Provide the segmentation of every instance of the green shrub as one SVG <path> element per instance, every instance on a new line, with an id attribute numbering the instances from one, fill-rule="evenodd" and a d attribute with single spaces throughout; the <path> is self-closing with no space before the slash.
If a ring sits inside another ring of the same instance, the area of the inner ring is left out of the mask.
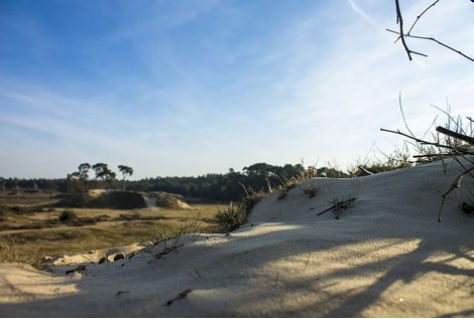
<path id="1" fill-rule="evenodd" d="M 99 197 L 91 200 L 86 203 L 86 207 L 97 208 L 105 208 L 125 210 L 143 208 L 147 207 L 143 194 L 135 192 L 123 191 L 109 191 L 111 192 L 104 193 Z"/>
<path id="2" fill-rule="evenodd" d="M 72 221 L 77 220 L 77 216 L 73 210 L 69 208 L 68 208 L 64 210 L 59 217 L 59 220 L 63 222 L 68 222 Z"/>

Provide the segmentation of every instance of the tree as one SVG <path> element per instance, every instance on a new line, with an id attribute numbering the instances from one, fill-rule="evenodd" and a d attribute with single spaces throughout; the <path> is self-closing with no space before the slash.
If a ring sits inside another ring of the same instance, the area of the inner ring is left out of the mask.
<path id="1" fill-rule="evenodd" d="M 87 181 L 89 177 L 88 173 L 91 166 L 89 163 L 83 163 L 78 166 L 78 168 L 79 178 L 84 181 Z"/>
<path id="2" fill-rule="evenodd" d="M 111 187 L 113 182 L 116 178 L 116 174 L 108 168 L 108 165 L 104 163 L 97 163 L 92 166 L 92 168 L 96 174 L 96 179 L 101 178 L 104 182 L 108 182 L 108 186 Z"/>
<path id="3" fill-rule="evenodd" d="M 67 193 L 72 194 L 81 193 L 86 191 L 87 190 L 84 184 L 80 179 L 79 181 L 79 172 L 74 172 L 72 173 L 67 175 L 66 183 L 66 187 Z"/>
<path id="4" fill-rule="evenodd" d="M 123 165 L 119 165 L 118 168 L 121 173 L 122 173 L 123 179 L 123 189 L 125 192 L 125 184 L 126 176 L 130 176 L 133 175 L 133 169 L 131 167 Z"/>
<path id="5" fill-rule="evenodd" d="M 86 163 L 83 163 L 78 166 L 78 171 L 72 173 L 67 175 L 67 185 L 68 193 L 86 192 L 88 189 L 87 181 L 89 177 L 88 174 L 90 168 L 91 168 L 90 164 Z"/>

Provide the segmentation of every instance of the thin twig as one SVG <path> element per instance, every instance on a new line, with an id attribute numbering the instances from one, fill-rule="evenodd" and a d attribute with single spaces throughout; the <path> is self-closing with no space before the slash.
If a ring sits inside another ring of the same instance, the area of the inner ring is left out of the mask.
<path id="1" fill-rule="evenodd" d="M 454 123 L 457 128 L 461 131 L 464 131 L 462 127 L 462 122 L 458 115 L 458 120 L 454 119 L 452 115 L 450 114 L 451 112 L 449 103 L 447 103 L 447 110 L 444 110 L 439 107 L 435 105 L 431 105 L 435 108 L 446 115 L 448 119 L 448 123 L 446 124 L 447 128 L 449 128 L 452 121 Z"/>
<path id="2" fill-rule="evenodd" d="M 474 58 L 471 57 L 465 54 L 458 50 L 457 50 L 450 46 L 445 44 L 442 42 L 432 37 L 418 36 L 413 35 L 409 34 L 403 34 L 402 41 L 404 44 L 404 38 L 407 37 L 419 39 L 421 39 L 433 41 L 442 46 L 459 54 L 472 62 L 474 62 Z M 411 53 L 427 57 L 427 56 L 428 55 L 417 52 L 410 50 L 406 48 Z M 401 35 L 400 32 L 389 29 L 386 29 L 386 31 Z"/>
<path id="3" fill-rule="evenodd" d="M 422 16 L 430 9 L 434 6 L 440 1 L 438 0 L 436 0 L 436 1 L 426 8 L 416 19 L 412 25 L 407 33 L 409 36 L 414 27 L 421 17 Z"/>
<path id="4" fill-rule="evenodd" d="M 474 62 L 474 58 L 471 57 L 465 54 L 458 50 L 457 50 L 450 46 L 443 43 L 432 37 L 417 36 L 411 35 L 405 35 L 412 38 L 428 40 L 433 41 L 442 46 L 454 52 L 459 54 L 472 62 Z"/>

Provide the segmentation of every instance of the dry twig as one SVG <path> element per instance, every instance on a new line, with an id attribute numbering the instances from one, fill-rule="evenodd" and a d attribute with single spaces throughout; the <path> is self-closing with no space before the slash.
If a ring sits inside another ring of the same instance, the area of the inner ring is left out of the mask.
<path id="1" fill-rule="evenodd" d="M 450 46 L 432 37 L 420 36 L 412 35 L 411 32 L 416 24 L 419 20 L 423 14 L 424 14 L 440 0 L 437 0 L 429 6 L 417 17 L 415 21 L 412 25 L 407 33 L 404 33 L 403 24 L 403 20 L 399 2 L 399 0 L 395 0 L 396 8 L 397 20 L 397 24 L 399 24 L 399 31 L 395 31 L 387 28 L 386 30 L 393 33 L 400 35 L 395 42 L 396 42 L 400 39 L 410 61 L 412 60 L 411 54 L 415 54 L 427 57 L 427 55 L 422 53 L 411 50 L 408 46 L 405 38 L 409 37 L 412 38 L 432 41 L 450 50 L 459 54 L 474 63 L 474 58 L 473 58 Z"/>

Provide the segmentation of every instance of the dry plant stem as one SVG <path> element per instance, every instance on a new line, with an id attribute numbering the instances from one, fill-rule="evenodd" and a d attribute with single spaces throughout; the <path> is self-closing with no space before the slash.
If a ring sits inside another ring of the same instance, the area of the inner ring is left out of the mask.
<path id="1" fill-rule="evenodd" d="M 423 140 L 417 138 L 401 132 L 402 131 L 396 130 L 398 131 L 389 130 L 381 128 L 380 130 L 386 132 L 397 134 L 407 137 L 421 144 L 426 145 L 430 145 L 435 146 L 441 148 L 453 149 L 455 148 L 445 145 L 443 145 L 439 143 L 430 142 Z"/>
<path id="2" fill-rule="evenodd" d="M 455 132 L 440 126 L 438 126 L 435 130 L 441 133 L 458 139 L 466 142 L 470 144 L 474 144 L 474 138 L 470 137 L 466 135 Z"/>
<path id="3" fill-rule="evenodd" d="M 453 122 L 456 126 L 457 127 L 462 130 L 462 128 L 460 125 L 460 121 L 459 119 L 457 120 L 451 115 L 449 103 L 447 106 L 447 110 L 444 110 L 439 107 L 435 106 L 432 106 L 447 116 L 448 120 L 447 127 L 448 129 L 450 126 L 450 122 Z"/>
<path id="4" fill-rule="evenodd" d="M 323 211 L 317 214 L 317 216 L 321 215 L 333 209 L 337 209 L 343 207 L 348 204 L 349 204 L 357 199 L 356 197 L 352 197 L 344 201 L 338 202 L 338 203 Z"/>
<path id="5" fill-rule="evenodd" d="M 410 129 L 406 120 L 403 109 L 402 102 L 401 92 L 399 92 L 399 104 L 400 112 L 406 128 L 407 130 L 411 135 L 413 137 L 415 136 L 411 130 Z"/>
<path id="6" fill-rule="evenodd" d="M 363 167 L 364 166 L 359 165 L 358 168 L 363 171 L 367 174 L 369 175 L 373 175 L 374 174 Z"/>
<path id="7" fill-rule="evenodd" d="M 243 188 L 245 192 L 247 197 L 250 197 L 249 193 L 248 193 L 247 189 L 243 184 L 239 182 L 239 183 Z"/>
<path id="8" fill-rule="evenodd" d="M 453 151 L 458 155 L 460 155 L 461 154 L 457 148 L 455 147 L 450 146 L 441 144 L 437 142 L 431 142 L 420 139 L 401 132 L 402 131 L 396 130 L 398 131 L 389 130 L 381 128 L 380 130 L 386 132 L 397 134 L 407 137 L 423 145 L 430 145 L 435 146 L 439 148 L 444 148 L 449 149 Z M 460 136 L 462 136 L 465 141 L 469 139 L 474 141 L 474 139 L 471 138 L 467 136 L 460 134 Z M 469 154 L 469 152 L 465 152 L 463 153 Z M 441 128 L 445 131 L 447 129 Z M 452 131 L 447 130 L 447 131 L 452 132 Z M 456 133 L 454 134 L 458 134 L 460 133 Z"/>

